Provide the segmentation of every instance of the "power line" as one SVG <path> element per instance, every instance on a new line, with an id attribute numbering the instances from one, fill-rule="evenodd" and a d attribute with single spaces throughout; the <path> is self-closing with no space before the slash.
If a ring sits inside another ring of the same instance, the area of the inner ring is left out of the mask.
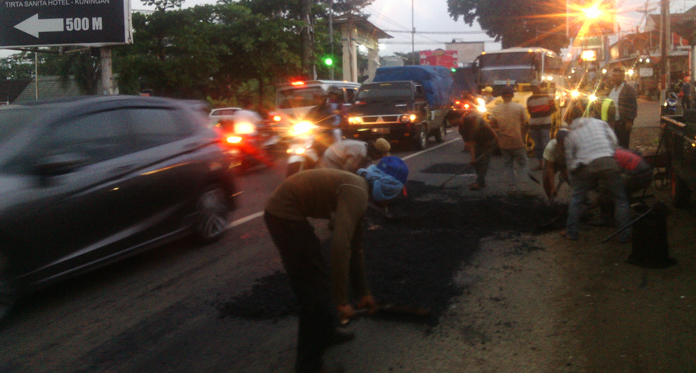
<path id="1" fill-rule="evenodd" d="M 486 32 L 484 31 L 457 31 L 453 32 L 435 31 L 417 31 L 416 34 L 483 34 Z M 411 31 L 391 30 L 382 30 L 386 32 L 401 33 L 411 33 Z"/>
<path id="2" fill-rule="evenodd" d="M 434 41 L 432 42 L 415 42 L 415 44 L 423 45 L 444 44 L 451 43 L 448 41 Z M 410 45 L 411 43 L 410 41 L 406 42 L 392 41 L 384 41 L 379 43 L 380 44 L 385 44 L 396 45 L 401 44 L 406 45 Z M 468 41 L 466 42 L 475 43 L 481 43 L 496 42 L 493 40 L 485 40 L 483 41 Z"/>

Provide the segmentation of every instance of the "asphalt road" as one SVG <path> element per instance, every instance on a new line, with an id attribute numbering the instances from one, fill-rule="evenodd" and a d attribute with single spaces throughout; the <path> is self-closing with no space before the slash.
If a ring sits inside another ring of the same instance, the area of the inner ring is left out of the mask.
<path id="1" fill-rule="evenodd" d="M 282 269 L 280 260 L 261 219 L 261 212 L 266 199 L 285 176 L 282 162 L 272 169 L 261 169 L 239 178 L 240 204 L 228 234 L 221 242 L 203 247 L 194 246 L 187 240 L 179 241 L 89 274 L 78 277 L 28 296 L 0 329 L 0 372 L 291 372 L 294 358 L 296 334 L 296 318 L 290 317 L 259 321 L 221 317 L 216 305 L 251 289 L 255 281 Z M 501 326 L 492 324 L 484 331 L 471 329 L 466 322 L 452 326 L 446 333 L 426 325 L 360 320 L 354 324 L 359 336 L 356 341 L 331 350 L 327 355 L 328 360 L 342 361 L 349 372 L 460 372 L 462 367 L 477 364 L 452 346 L 485 343 Z M 450 130 L 443 144 L 431 142 L 429 148 L 420 152 L 398 149 L 392 154 L 404 158 L 411 172 L 409 179 L 436 186 L 449 179 L 444 189 L 477 198 L 503 196 L 506 190 L 500 157 L 494 157 L 485 190 L 471 192 L 465 187 L 474 180 L 469 171 L 452 178 L 452 173 L 424 173 L 430 166 L 438 165 L 457 171 L 468 162 L 468 154 L 462 153 L 463 145 L 456 131 Z M 657 126 L 657 103 L 642 102 L 640 120 L 635 130 Z M 530 191 L 541 199 L 544 194 L 539 185 L 524 180 Z M 480 280 L 479 275 L 452 280 L 473 283 Z M 316 230 L 321 237 L 327 237 L 326 225 L 319 223 Z M 457 312 L 444 316 L 443 325 L 452 324 Z M 553 344 L 552 337 L 539 343 Z M 535 371 L 517 367 L 514 371 Z M 490 293 L 484 297 L 496 300 Z"/>

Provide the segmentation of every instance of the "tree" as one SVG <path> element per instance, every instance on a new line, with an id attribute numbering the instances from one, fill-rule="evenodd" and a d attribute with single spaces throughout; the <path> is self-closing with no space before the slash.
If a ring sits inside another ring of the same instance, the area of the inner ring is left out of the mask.
<path id="1" fill-rule="evenodd" d="M 0 60 L 0 80 L 19 80 L 32 79 L 34 75 L 34 64 L 27 59 L 24 52 L 20 53 L 14 54 Z"/>
<path id="2" fill-rule="evenodd" d="M 455 21 L 462 17 L 463 21 L 471 26 L 476 20 L 486 33 L 502 43 L 502 48 L 539 46 L 559 52 L 562 47 L 568 46 L 568 40 L 565 34 L 565 2 L 560 3 L 556 1 L 543 0 L 539 1 L 535 0 L 447 0 L 449 14 Z"/>
<path id="3" fill-rule="evenodd" d="M 173 8 L 181 9 L 184 0 L 142 0 L 142 3 L 147 6 L 155 6 L 156 10 L 160 11 L 168 9 L 175 9 Z"/>

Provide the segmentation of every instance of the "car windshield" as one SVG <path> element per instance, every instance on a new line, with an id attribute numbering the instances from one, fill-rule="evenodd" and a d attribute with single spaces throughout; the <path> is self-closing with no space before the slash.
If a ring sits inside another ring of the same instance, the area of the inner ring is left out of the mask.
<path id="1" fill-rule="evenodd" d="M 379 101 L 384 99 L 395 100 L 401 100 L 410 99 L 412 94 L 411 85 L 408 83 L 382 83 L 378 84 L 371 84 L 362 86 L 356 95 L 356 101 L 364 101 L 368 102 L 373 101 Z"/>
<path id="2" fill-rule="evenodd" d="M 299 89 L 295 88 L 277 91 L 277 105 L 278 109 L 286 109 L 303 107 L 316 106 L 315 95 L 323 95 L 324 93 L 320 87 L 316 87 L 312 88 L 305 88 Z"/>
<path id="3" fill-rule="evenodd" d="M 12 137 L 18 131 L 29 122 L 30 122 L 32 118 L 36 116 L 36 112 L 29 109 L 7 109 L 5 110 L 0 110 L 0 143 L 4 143 L 8 139 Z"/>
<path id="4" fill-rule="evenodd" d="M 476 62 L 480 68 L 478 77 L 480 86 L 488 86 L 514 84 L 516 82 L 531 82 L 534 78 L 535 53 L 518 52 L 516 53 L 495 53 L 483 55 L 478 58 Z"/>

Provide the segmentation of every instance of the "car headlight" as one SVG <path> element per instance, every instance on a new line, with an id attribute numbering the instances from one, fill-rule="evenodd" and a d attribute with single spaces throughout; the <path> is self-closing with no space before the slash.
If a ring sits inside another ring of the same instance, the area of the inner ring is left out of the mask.
<path id="1" fill-rule="evenodd" d="M 590 94 L 588 97 L 589 101 L 592 102 L 596 101 L 597 100 L 597 96 L 594 94 Z"/>
<path id="2" fill-rule="evenodd" d="M 400 116 L 399 121 L 403 123 L 408 123 L 415 122 L 417 117 L 415 114 L 405 114 Z"/>
<path id="3" fill-rule="evenodd" d="M 578 98 L 580 96 L 580 92 L 578 90 L 575 90 L 571 91 L 571 97 L 574 98 Z"/>
<path id="4" fill-rule="evenodd" d="M 349 124 L 354 125 L 359 125 L 363 123 L 362 117 L 349 117 L 348 120 Z"/>
<path id="5" fill-rule="evenodd" d="M 297 136 L 300 135 L 308 133 L 314 129 L 316 127 L 312 122 L 308 121 L 302 121 L 293 125 L 292 131 L 293 135 Z"/>

